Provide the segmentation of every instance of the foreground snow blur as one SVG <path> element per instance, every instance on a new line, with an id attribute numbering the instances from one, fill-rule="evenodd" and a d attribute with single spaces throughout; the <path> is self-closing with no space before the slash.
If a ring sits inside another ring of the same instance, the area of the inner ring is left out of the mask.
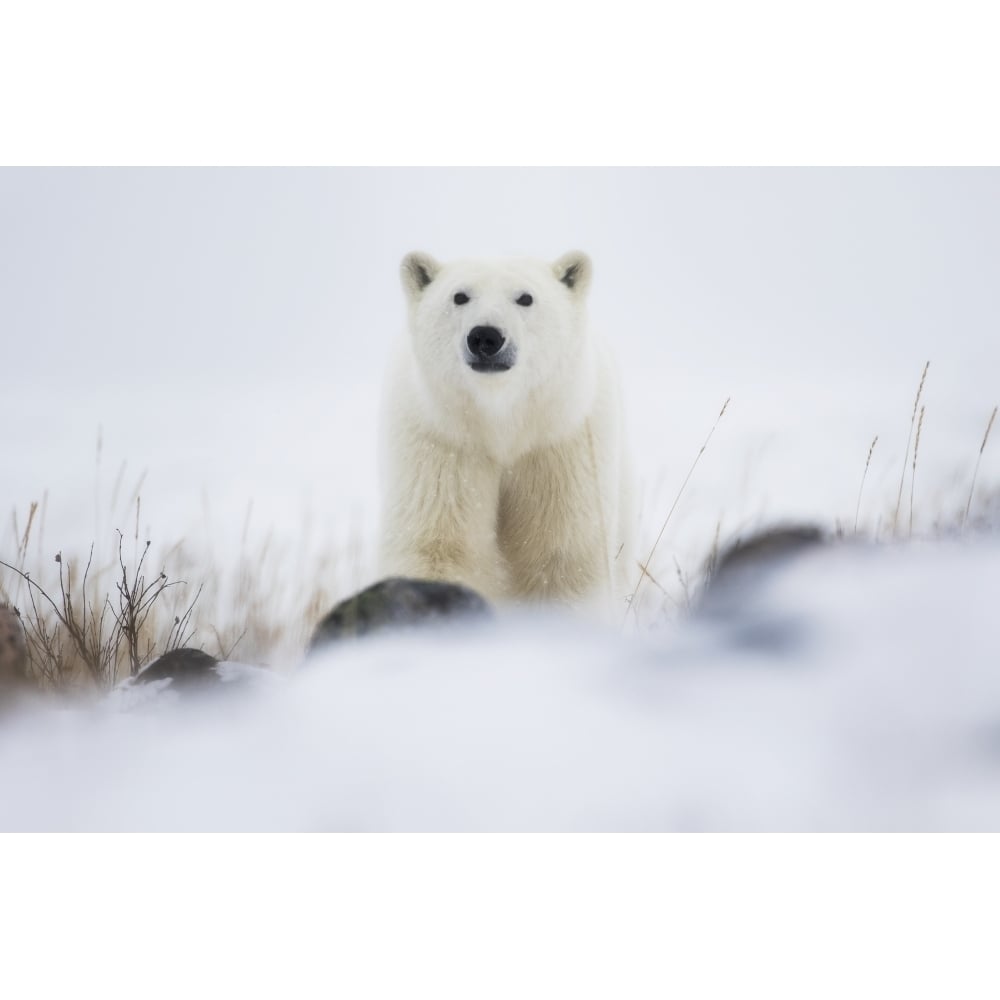
<path id="1" fill-rule="evenodd" d="M 37 706 L 0 719 L 0 829 L 671 830 L 872 830 L 1000 829 L 1000 645 L 996 619 L 1000 587 L 1000 539 L 898 546 L 817 548 L 756 579 L 739 599 L 660 633 L 627 636 L 558 618 L 509 619 L 454 632 L 394 636 L 335 646 L 288 677 L 237 665 L 223 667 L 226 682 L 211 693 L 170 692 L 170 683 L 117 692 L 95 708 Z"/>

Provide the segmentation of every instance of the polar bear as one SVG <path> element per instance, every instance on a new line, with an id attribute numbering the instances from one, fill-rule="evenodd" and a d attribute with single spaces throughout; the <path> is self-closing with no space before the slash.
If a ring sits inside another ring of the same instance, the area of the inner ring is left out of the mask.
<path id="1" fill-rule="evenodd" d="M 381 566 L 383 574 L 461 582 L 498 602 L 550 602 L 611 609 L 628 591 L 632 569 L 632 504 L 620 392 L 615 366 L 603 342 L 589 329 L 585 304 L 593 268 L 587 254 L 572 251 L 552 263 L 527 259 L 440 263 L 426 253 L 414 252 L 402 259 L 401 277 L 408 304 L 409 334 L 391 359 L 382 415 L 383 492 Z"/>

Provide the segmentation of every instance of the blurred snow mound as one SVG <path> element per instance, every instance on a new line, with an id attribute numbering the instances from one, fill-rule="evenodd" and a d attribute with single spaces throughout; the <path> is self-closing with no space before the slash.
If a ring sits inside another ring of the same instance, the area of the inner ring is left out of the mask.
<path id="1" fill-rule="evenodd" d="M 341 643 L 315 655 L 289 678 L 236 663 L 218 667 L 255 682 L 211 697 L 170 695 L 170 682 L 125 686 L 93 710 L 37 708 L 0 719 L 0 828 L 6 829 L 723 830 L 1000 829 L 1000 679 L 996 619 L 1000 596 L 1000 539 L 979 539 L 974 543 L 817 547 L 762 573 L 724 613 L 701 613 L 670 629 L 635 637 L 554 616 L 506 618 L 486 625 Z"/>

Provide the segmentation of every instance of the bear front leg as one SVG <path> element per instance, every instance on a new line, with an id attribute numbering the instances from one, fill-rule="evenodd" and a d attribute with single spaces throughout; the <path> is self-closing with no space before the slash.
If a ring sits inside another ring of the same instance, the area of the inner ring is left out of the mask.
<path id="1" fill-rule="evenodd" d="M 409 435 L 406 440 L 397 441 L 390 465 L 383 519 L 381 559 L 383 574 L 456 582 L 470 587 L 489 599 L 496 600 L 506 596 L 506 573 L 497 547 L 496 532 L 500 472 L 492 463 L 478 455 L 421 435 Z"/>
<path id="2" fill-rule="evenodd" d="M 585 434 L 527 455 L 505 474 L 500 488 L 499 547 L 510 568 L 512 593 L 519 598 L 573 604 L 590 603 L 603 609 L 610 606 L 613 596 L 611 543 L 612 525 L 617 517 L 617 498 L 609 488 L 607 460 Z"/>

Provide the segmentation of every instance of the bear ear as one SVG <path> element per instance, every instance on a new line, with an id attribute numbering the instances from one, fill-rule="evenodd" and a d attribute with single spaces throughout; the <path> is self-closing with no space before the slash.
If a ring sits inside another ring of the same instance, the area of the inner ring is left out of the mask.
<path id="1" fill-rule="evenodd" d="M 401 276 L 404 289 L 411 299 L 417 298 L 434 279 L 440 270 L 441 266 L 431 255 L 421 252 L 411 252 L 404 257 L 401 264 Z"/>
<path id="2" fill-rule="evenodd" d="M 592 271 L 591 261 L 587 254 L 580 251 L 572 251 L 560 257 L 553 266 L 557 279 L 565 285 L 576 294 L 582 297 L 586 292 L 590 283 Z"/>

